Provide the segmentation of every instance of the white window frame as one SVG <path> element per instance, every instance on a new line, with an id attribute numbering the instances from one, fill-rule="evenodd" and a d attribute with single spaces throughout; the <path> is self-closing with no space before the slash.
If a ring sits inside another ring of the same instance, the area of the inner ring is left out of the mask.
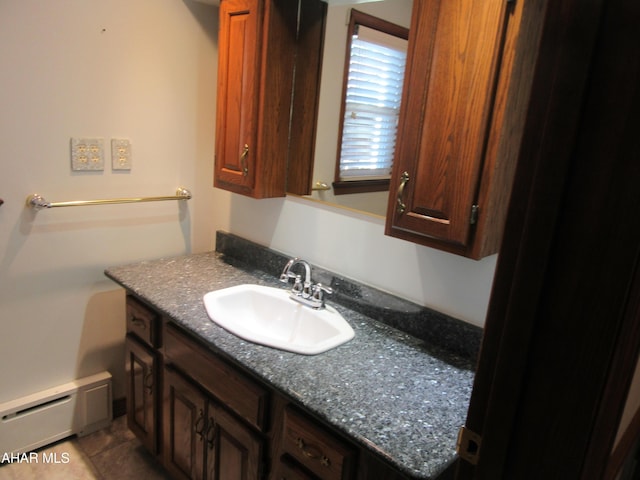
<path id="1" fill-rule="evenodd" d="M 352 9 L 349 32 L 353 35 L 348 39 L 347 57 L 345 64 L 345 79 L 343 91 L 342 116 L 334 187 L 344 186 L 346 190 L 341 193 L 354 193 L 345 185 L 357 183 L 366 191 L 368 182 L 378 185 L 370 191 L 387 189 L 392 166 L 402 92 L 408 33 L 407 29 Z M 340 193 L 340 188 L 335 188 L 336 195 Z"/>

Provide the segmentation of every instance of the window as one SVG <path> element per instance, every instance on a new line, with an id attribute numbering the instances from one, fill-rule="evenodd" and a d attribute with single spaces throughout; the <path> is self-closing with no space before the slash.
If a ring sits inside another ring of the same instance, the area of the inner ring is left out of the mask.
<path id="1" fill-rule="evenodd" d="M 347 56 L 343 96 L 339 152 L 335 178 L 334 187 L 335 194 L 387 190 L 393 161 L 406 58 L 408 29 L 352 9 L 349 30 L 352 34 L 348 40 Z"/>

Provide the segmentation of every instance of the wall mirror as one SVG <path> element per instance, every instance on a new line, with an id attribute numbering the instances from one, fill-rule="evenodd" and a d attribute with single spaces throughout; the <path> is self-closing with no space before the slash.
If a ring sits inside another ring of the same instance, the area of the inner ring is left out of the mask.
<path id="1" fill-rule="evenodd" d="M 384 217 L 386 213 L 388 193 L 386 188 L 360 193 L 337 194 L 332 184 L 336 178 L 336 166 L 340 153 L 340 149 L 344 107 L 343 100 L 344 73 L 349 64 L 345 60 L 349 44 L 348 37 L 351 33 L 350 27 L 353 9 L 364 14 L 364 18 L 370 16 L 408 29 L 410 24 L 413 0 L 386 0 L 364 3 L 347 3 L 343 0 L 331 0 L 328 5 L 321 78 L 313 177 L 313 186 L 319 189 L 313 190 L 312 194 L 304 197 Z"/>

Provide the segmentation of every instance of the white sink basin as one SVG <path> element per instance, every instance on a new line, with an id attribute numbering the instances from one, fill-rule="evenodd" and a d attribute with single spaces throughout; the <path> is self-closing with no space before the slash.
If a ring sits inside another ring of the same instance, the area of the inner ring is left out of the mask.
<path id="1" fill-rule="evenodd" d="M 203 300 L 208 314 L 213 321 L 227 330 L 248 341 L 297 353 L 312 355 L 324 352 L 348 341 L 354 337 L 354 331 L 342 316 L 332 307 L 316 310 L 301 304 L 289 298 L 289 291 L 265 286 L 246 284 L 206 293 Z"/>

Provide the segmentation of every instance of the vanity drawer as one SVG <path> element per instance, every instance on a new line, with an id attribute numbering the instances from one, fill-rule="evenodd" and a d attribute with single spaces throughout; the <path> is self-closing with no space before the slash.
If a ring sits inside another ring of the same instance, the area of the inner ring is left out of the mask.
<path id="1" fill-rule="evenodd" d="M 126 301 L 126 324 L 127 332 L 135 334 L 140 339 L 152 347 L 160 347 L 159 334 L 159 317 L 157 313 L 132 296 L 127 296 Z"/>
<path id="2" fill-rule="evenodd" d="M 332 434 L 316 423 L 296 411 L 289 406 L 285 410 L 285 416 L 283 434 L 283 451 L 320 478 L 330 480 L 340 480 L 351 479 L 355 470 L 357 451 L 354 447 Z"/>
<path id="3" fill-rule="evenodd" d="M 164 341 L 165 362 L 172 364 L 207 390 L 223 404 L 232 410 L 251 424 L 261 430 L 265 430 L 268 399 L 268 391 L 257 383 L 217 357 L 212 353 L 181 332 L 171 324 L 165 324 Z"/>

